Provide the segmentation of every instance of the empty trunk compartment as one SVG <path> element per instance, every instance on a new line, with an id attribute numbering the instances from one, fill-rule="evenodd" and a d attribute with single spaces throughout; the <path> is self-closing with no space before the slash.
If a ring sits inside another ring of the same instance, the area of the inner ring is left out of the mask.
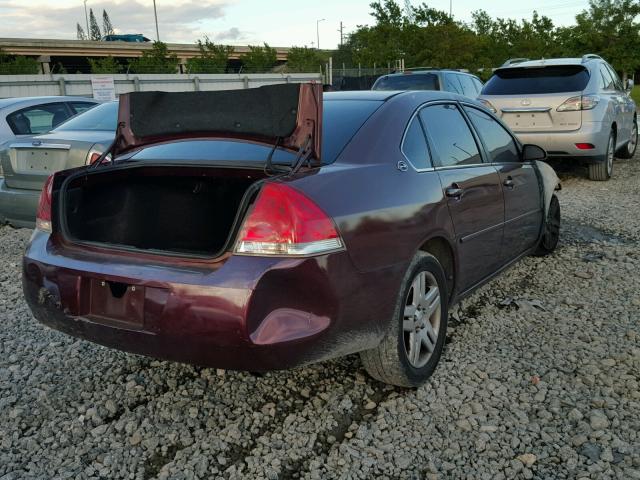
<path id="1" fill-rule="evenodd" d="M 223 252 L 236 223 L 236 216 L 241 220 L 243 200 L 246 193 L 250 198 L 257 189 L 249 188 L 266 175 L 260 170 L 203 167 L 147 166 L 110 167 L 103 171 L 87 172 L 70 180 L 63 193 L 62 213 L 67 237 L 72 241 L 97 243 L 115 247 L 189 255 L 215 257 Z"/>

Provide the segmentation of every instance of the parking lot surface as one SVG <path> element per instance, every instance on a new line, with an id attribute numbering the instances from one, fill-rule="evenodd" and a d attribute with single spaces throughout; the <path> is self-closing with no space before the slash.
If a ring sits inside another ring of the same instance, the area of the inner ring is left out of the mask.
<path id="1" fill-rule="evenodd" d="M 561 244 L 555 254 L 546 258 L 527 258 L 454 309 L 444 358 L 430 381 L 417 391 L 388 387 L 367 378 L 356 355 L 299 369 L 260 376 L 163 362 L 110 350 L 60 334 L 36 323 L 23 300 L 20 283 L 20 256 L 31 232 L 0 227 L 0 480 L 67 478 L 151 479 L 229 478 L 310 479 L 340 478 L 437 479 L 640 479 L 640 159 L 617 162 L 611 182 L 589 182 L 583 171 L 562 169 L 563 190 L 559 194 L 563 217 Z"/>

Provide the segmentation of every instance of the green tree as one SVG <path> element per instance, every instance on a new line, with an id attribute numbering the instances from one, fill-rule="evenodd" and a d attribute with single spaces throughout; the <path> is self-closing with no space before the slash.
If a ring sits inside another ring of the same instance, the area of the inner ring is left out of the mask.
<path id="1" fill-rule="evenodd" d="M 328 57 L 327 53 L 305 47 L 291 47 L 287 57 L 287 70 L 293 72 L 318 72 L 324 64 L 328 61 Z"/>
<path id="2" fill-rule="evenodd" d="M 568 37 L 569 47 L 578 54 L 593 53 L 599 54 L 612 64 L 616 70 L 621 71 L 626 81 L 627 75 L 640 67 L 640 57 L 637 53 L 640 49 L 640 24 L 636 20 L 640 12 L 640 3 L 634 0 L 590 0 L 589 9 L 582 12 L 576 16 L 576 24 L 572 35 Z"/>
<path id="3" fill-rule="evenodd" d="M 249 52 L 241 55 L 240 60 L 242 61 L 243 71 L 250 73 L 260 73 L 269 72 L 276 65 L 277 59 L 277 53 L 275 49 L 270 47 L 266 42 L 263 47 L 259 46 L 249 46 Z"/>
<path id="4" fill-rule="evenodd" d="M 82 27 L 78 22 L 77 24 L 77 39 L 80 40 L 86 40 L 86 35 L 83 28 Z"/>
<path id="5" fill-rule="evenodd" d="M 104 9 L 103 12 L 103 33 L 105 36 L 108 35 L 113 35 L 115 32 L 109 17 L 108 13 Z"/>
<path id="6" fill-rule="evenodd" d="M 177 54 L 169 52 L 166 44 L 162 42 L 153 42 L 152 49 L 144 52 L 140 58 L 132 59 L 129 64 L 131 73 L 176 73 L 178 64 Z"/>
<path id="7" fill-rule="evenodd" d="M 40 65 L 35 59 L 23 56 L 12 56 L 7 54 L 0 48 L 0 75 L 36 74 L 40 73 Z"/>
<path id="8" fill-rule="evenodd" d="M 102 37 L 102 35 L 95 16 L 91 8 L 90 11 L 90 15 L 89 22 L 90 26 L 88 34 L 90 40 L 99 41 Z"/>
<path id="9" fill-rule="evenodd" d="M 95 59 L 88 59 L 89 61 L 91 73 L 96 74 L 112 74 L 121 73 L 123 67 L 111 56 Z"/>
<path id="10" fill-rule="evenodd" d="M 225 73 L 229 57 L 233 51 L 233 47 L 222 45 L 217 45 L 210 41 L 208 37 L 205 37 L 204 41 L 198 40 L 198 46 L 200 53 L 198 57 L 194 57 L 187 60 L 188 73 Z"/>

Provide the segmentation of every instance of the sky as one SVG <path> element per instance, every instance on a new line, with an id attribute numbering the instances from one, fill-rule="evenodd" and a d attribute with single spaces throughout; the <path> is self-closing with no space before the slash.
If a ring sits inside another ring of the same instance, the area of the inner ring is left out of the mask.
<path id="1" fill-rule="evenodd" d="M 156 0 L 160 38 L 164 42 L 190 43 L 207 36 L 215 42 L 233 45 L 259 44 L 266 42 L 272 46 L 317 46 L 319 32 L 320 48 L 335 48 L 340 40 L 339 27 L 342 20 L 345 34 L 362 25 L 373 23 L 369 6 L 372 0 L 324 0 L 311 2 L 296 0 Z M 77 21 L 85 28 L 84 0 L 34 0 L 27 2 L 23 0 L 0 0 L 1 37 L 75 39 Z M 575 15 L 587 7 L 588 0 L 519 0 L 492 0 L 481 5 L 491 16 L 517 19 L 530 18 L 534 9 L 551 18 L 557 26 L 573 24 Z M 155 40 L 153 0 L 87 0 L 87 8 L 92 8 L 101 27 L 102 23 L 102 10 L 106 9 L 117 33 L 141 33 Z M 471 20 L 471 12 L 480 8 L 477 0 L 451 0 L 453 16 L 465 22 Z M 433 0 L 426 3 L 431 7 L 449 11 L 450 0 Z M 412 0 L 414 5 L 420 4 L 423 0 Z"/>

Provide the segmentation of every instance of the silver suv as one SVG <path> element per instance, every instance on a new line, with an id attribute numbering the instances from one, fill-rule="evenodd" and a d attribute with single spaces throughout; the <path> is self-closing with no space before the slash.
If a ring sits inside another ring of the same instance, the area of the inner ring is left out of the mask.
<path id="1" fill-rule="evenodd" d="M 599 56 L 590 54 L 579 58 L 530 60 L 526 59 L 509 60 L 499 68 L 483 87 L 479 99 L 514 131 L 523 144 L 535 144 L 544 147 L 550 157 L 574 157 L 588 164 L 590 180 L 608 180 L 612 175 L 614 154 L 621 158 L 632 158 L 635 152 L 638 136 L 636 105 L 629 95 L 633 81 L 624 86 L 613 68 Z"/>

